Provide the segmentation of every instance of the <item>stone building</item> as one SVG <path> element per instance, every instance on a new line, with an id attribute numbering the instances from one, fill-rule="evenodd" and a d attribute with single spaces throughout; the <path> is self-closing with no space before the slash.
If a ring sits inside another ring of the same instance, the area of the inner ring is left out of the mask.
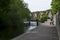
<path id="1" fill-rule="evenodd" d="M 41 16 L 42 17 L 41 15 L 45 13 L 45 15 L 46 13 L 48 17 L 51 18 L 52 16 L 50 8 L 49 10 L 41 11 L 31 12 L 31 19 L 36 20 L 38 17 L 39 21 Z M 53 18 L 54 23 L 56 26 L 56 15 L 54 15 Z M 48 20 L 52 21 L 49 19 L 48 19 Z"/>
<path id="2" fill-rule="evenodd" d="M 32 19 L 38 19 L 36 18 L 40 19 L 40 18 L 43 13 L 47 13 L 44 11 L 35 11 L 37 12 L 32 12 L 31 15 Z"/>

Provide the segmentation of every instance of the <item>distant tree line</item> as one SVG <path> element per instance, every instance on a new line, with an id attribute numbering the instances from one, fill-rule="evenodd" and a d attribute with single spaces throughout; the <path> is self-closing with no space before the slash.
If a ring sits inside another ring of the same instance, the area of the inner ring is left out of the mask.
<path id="1" fill-rule="evenodd" d="M 29 15 L 30 11 L 27 7 L 27 6 L 26 2 L 25 4 L 23 0 L 0 0 L 0 40 L 9 40 L 11 38 L 16 36 L 17 35 L 24 33 L 24 25 L 23 21 L 25 18 L 29 18 Z"/>

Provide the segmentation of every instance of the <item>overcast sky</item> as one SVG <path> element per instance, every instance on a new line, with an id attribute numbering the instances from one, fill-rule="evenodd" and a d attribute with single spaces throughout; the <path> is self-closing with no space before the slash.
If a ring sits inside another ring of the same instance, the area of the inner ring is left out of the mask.
<path id="1" fill-rule="evenodd" d="M 27 4 L 28 2 L 28 7 L 32 13 L 34 11 L 39 11 L 46 10 L 51 8 L 51 4 L 50 6 L 52 0 L 24 0 Z"/>

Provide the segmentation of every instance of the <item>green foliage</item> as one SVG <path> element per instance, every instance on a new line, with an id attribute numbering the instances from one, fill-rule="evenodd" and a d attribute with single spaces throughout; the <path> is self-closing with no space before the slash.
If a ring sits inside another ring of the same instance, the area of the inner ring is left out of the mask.
<path id="1" fill-rule="evenodd" d="M 60 0 L 52 0 L 51 7 L 52 5 L 51 9 L 52 7 L 52 13 L 56 13 L 59 9 L 60 11 Z"/>
<path id="2" fill-rule="evenodd" d="M 23 4 L 26 4 L 22 2 L 24 1 L 18 0 L 0 0 L 0 28 L 3 28 L 1 29 L 0 30 L 0 36 L 1 34 L 0 39 L 3 40 L 8 40 L 12 37 L 16 37 L 14 36 L 24 33 L 24 26 L 23 22 L 24 18 L 29 18 L 29 14 L 30 12 L 28 8 L 24 6 L 27 6 Z"/>
<path id="3" fill-rule="evenodd" d="M 41 20 L 40 21 L 42 22 L 47 21 L 48 17 L 45 13 L 41 15 Z"/>

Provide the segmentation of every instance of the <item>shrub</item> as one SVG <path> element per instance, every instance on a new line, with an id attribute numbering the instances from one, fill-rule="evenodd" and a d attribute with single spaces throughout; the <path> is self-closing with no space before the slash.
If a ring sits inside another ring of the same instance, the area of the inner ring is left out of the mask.
<path id="1" fill-rule="evenodd" d="M 49 18 L 46 14 L 42 14 L 40 20 L 42 22 L 48 21 L 46 20 Z"/>

